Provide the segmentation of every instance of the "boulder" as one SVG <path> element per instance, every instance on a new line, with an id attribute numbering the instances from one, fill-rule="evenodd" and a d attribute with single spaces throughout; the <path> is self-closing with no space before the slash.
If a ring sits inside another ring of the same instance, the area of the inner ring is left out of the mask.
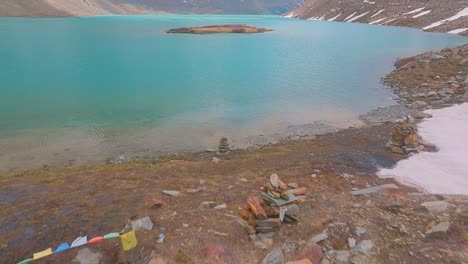
<path id="1" fill-rule="evenodd" d="M 424 101 L 415 101 L 411 104 L 415 107 L 418 108 L 422 108 L 428 105 L 428 103 Z"/>
<path id="2" fill-rule="evenodd" d="M 318 234 L 312 237 L 309 241 L 309 243 L 316 244 L 327 239 L 328 237 L 329 236 L 325 233 L 322 233 Z"/>
<path id="3" fill-rule="evenodd" d="M 444 201 L 428 201 L 430 202 L 425 202 L 420 205 L 430 212 L 435 212 L 435 213 L 447 211 L 446 210 L 449 208 L 450 204 Z"/>
<path id="4" fill-rule="evenodd" d="M 440 55 L 435 54 L 431 55 L 430 59 L 433 60 L 441 60 L 445 59 L 445 57 L 441 55 Z"/>
<path id="5" fill-rule="evenodd" d="M 368 255 L 369 254 L 371 249 L 374 247 L 374 243 L 370 240 L 364 240 L 360 242 L 356 245 L 356 250 L 360 253 L 364 255 Z"/>
<path id="6" fill-rule="evenodd" d="M 385 185 L 381 185 L 372 187 L 350 192 L 354 195 L 369 195 L 374 194 L 390 189 L 399 189 L 399 187 L 394 184 L 383 184 Z"/>
<path id="7" fill-rule="evenodd" d="M 399 58 L 394 64 L 394 66 L 398 69 L 402 67 L 411 62 L 415 62 L 415 57 L 407 57 L 405 58 Z"/>
<path id="8" fill-rule="evenodd" d="M 266 257 L 262 260 L 261 264 L 284 264 L 284 256 L 280 248 L 275 248 L 265 256 Z"/>
<path id="9" fill-rule="evenodd" d="M 468 58 L 465 58 L 458 63 L 459 66 L 463 66 L 468 65 Z"/>
<path id="10" fill-rule="evenodd" d="M 446 234 L 450 228 L 451 225 L 450 222 L 441 222 L 430 229 L 425 233 L 426 237 L 431 238 L 444 238 Z"/>
<path id="11" fill-rule="evenodd" d="M 307 243 L 305 247 L 298 252 L 298 256 L 300 259 L 304 259 L 305 258 L 309 260 L 314 264 L 319 264 L 323 256 L 323 253 L 320 246 L 316 245 L 318 244 Z"/>

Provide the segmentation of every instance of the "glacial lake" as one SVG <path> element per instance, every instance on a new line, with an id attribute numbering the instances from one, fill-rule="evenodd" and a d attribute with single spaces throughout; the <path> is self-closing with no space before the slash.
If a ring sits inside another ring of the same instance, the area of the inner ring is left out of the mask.
<path id="1" fill-rule="evenodd" d="M 233 147 L 243 147 L 271 142 L 288 137 L 298 138 L 339 128 L 359 125 L 358 116 L 376 108 L 395 104 L 393 93 L 381 83 L 381 79 L 393 69 L 393 61 L 398 57 L 460 45 L 468 42 L 466 37 L 435 33 L 425 33 L 416 29 L 291 19 L 273 16 L 165 15 L 152 16 L 112 16 L 77 18 L 38 19 L 28 18 L 0 18 L 0 171 L 5 171 L 50 166 L 75 165 L 103 162 L 109 158 L 158 155 L 168 153 L 202 150 L 208 148 L 216 148 L 219 138 L 225 135 L 231 139 Z M 164 33 L 169 28 L 236 23 L 271 28 L 276 31 L 262 34 L 177 35 Z"/>

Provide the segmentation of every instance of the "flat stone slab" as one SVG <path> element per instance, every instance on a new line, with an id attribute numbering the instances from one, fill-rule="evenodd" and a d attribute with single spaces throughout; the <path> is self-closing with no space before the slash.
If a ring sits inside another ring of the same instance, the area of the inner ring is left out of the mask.
<path id="1" fill-rule="evenodd" d="M 443 238 L 446 234 L 448 230 L 449 230 L 451 225 L 450 222 L 441 222 L 426 232 L 426 237 L 437 238 Z"/>
<path id="2" fill-rule="evenodd" d="M 316 244 L 322 241 L 327 239 L 328 237 L 329 236 L 325 233 L 321 233 L 319 234 L 318 234 L 312 237 L 309 241 L 311 243 Z"/>
<path id="3" fill-rule="evenodd" d="M 350 192 L 354 195 L 369 195 L 378 193 L 384 191 L 388 189 L 399 189 L 399 187 L 397 185 L 393 184 L 383 184 L 385 185 L 381 185 L 372 187 Z"/>
<path id="4" fill-rule="evenodd" d="M 169 196 L 174 196 L 176 197 L 180 195 L 180 192 L 179 191 L 171 190 L 163 190 L 162 193 Z"/>
<path id="5" fill-rule="evenodd" d="M 425 202 L 420 205 L 431 212 L 443 212 L 445 211 L 452 205 L 444 201 L 428 201 L 430 202 Z"/>

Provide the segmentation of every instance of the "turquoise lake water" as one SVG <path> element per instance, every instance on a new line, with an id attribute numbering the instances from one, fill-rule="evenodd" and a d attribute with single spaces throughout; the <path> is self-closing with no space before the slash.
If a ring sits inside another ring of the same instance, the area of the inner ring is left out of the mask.
<path id="1" fill-rule="evenodd" d="M 0 18 L 0 170 L 6 170 L 53 165 L 94 163 L 116 156 L 154 155 L 169 152 L 199 150 L 214 148 L 222 135 L 226 135 L 239 147 L 269 142 L 291 135 L 306 135 L 324 128 L 338 128 L 358 124 L 357 116 L 379 107 L 393 104 L 393 94 L 380 83 L 380 79 L 393 69 L 392 63 L 397 57 L 416 54 L 425 51 L 460 45 L 468 42 L 467 38 L 448 34 L 425 33 L 415 29 L 290 19 L 273 16 L 163 15 L 159 16 L 118 16 L 53 19 Z M 183 35 L 167 34 L 163 31 L 171 28 L 226 23 L 243 23 L 276 30 L 269 33 L 249 35 L 222 34 L 218 35 Z"/>

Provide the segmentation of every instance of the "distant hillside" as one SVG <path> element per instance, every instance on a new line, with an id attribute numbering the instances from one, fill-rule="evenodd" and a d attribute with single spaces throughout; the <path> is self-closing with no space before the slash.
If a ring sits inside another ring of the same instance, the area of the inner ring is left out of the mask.
<path id="1" fill-rule="evenodd" d="M 428 31 L 448 32 L 466 35 L 468 34 L 468 0 L 359 0 L 307 0 L 301 7 L 286 14 L 284 16 L 306 19 L 352 22 L 382 25 L 404 26 L 421 28 Z"/>
<path id="2" fill-rule="evenodd" d="M 84 16 L 114 14 L 136 14 L 159 13 L 204 13 L 227 14 L 282 14 L 298 7 L 305 0 L 0 0 L 0 16 L 42 17 Z"/>

